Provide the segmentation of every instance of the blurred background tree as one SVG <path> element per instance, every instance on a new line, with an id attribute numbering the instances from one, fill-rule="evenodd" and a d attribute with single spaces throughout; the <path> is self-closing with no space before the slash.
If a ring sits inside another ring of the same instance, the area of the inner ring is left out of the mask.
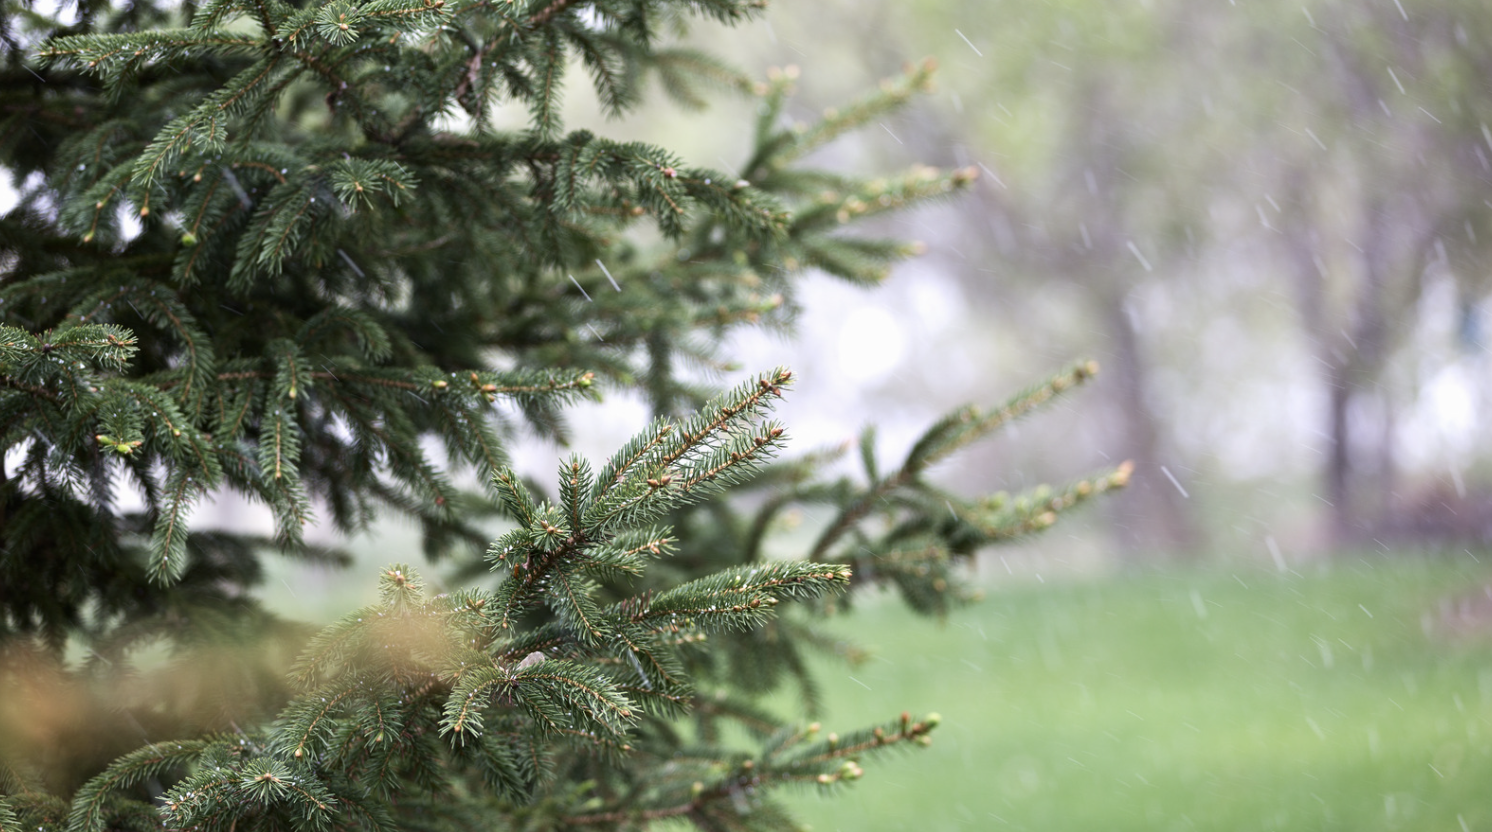
<path id="1" fill-rule="evenodd" d="M 949 206 L 907 220 L 932 254 L 887 287 L 893 323 L 930 352 L 955 352 L 943 374 L 967 359 L 985 373 L 1079 345 L 1107 359 L 1104 419 L 1040 427 L 1079 460 L 1117 449 L 1138 462 L 1133 488 L 1110 506 L 1107 536 L 1130 561 L 1242 554 L 1269 560 L 1271 547 L 1297 559 L 1378 540 L 1429 546 L 1485 540 L 1489 534 L 1485 417 L 1492 392 L 1482 333 L 1488 298 L 1485 278 L 1492 95 L 1487 85 L 1489 13 L 1483 4 L 1465 2 L 1253 4 L 928 2 L 821 5 L 774 16 L 758 47 L 771 60 L 795 60 L 813 74 L 833 66 L 844 84 L 916 55 L 934 54 L 945 66 L 939 95 L 864 135 L 860 151 L 871 158 L 917 157 L 982 166 L 990 173 L 975 188 L 978 210 Z M 909 300 L 922 292 L 957 312 L 931 339 L 920 333 Z M 1035 473 L 1056 462 L 1048 442 L 1032 441 L 1041 454 L 1006 448 L 988 451 Z M 910 376 L 928 353 L 905 349 L 897 373 Z M 972 461 L 961 476 L 973 487 L 981 465 Z M 853 32 L 843 43 L 816 33 Z M 900 387 L 888 371 L 881 389 Z"/>

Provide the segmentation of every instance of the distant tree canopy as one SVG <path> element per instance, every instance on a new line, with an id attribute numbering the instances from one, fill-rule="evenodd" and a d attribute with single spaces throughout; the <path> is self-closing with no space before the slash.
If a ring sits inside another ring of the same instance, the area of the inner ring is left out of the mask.
<path id="1" fill-rule="evenodd" d="M 970 240 L 947 263 L 968 272 L 970 292 L 1066 284 L 1062 314 L 1039 319 L 1013 295 L 993 309 L 1030 328 L 1016 341 L 1086 342 L 1100 332 L 1113 418 L 1107 442 L 1138 462 L 1134 487 L 1112 504 L 1138 557 L 1164 546 L 1195 552 L 1199 517 L 1159 468 L 1189 466 L 1199 479 L 1245 477 L 1232 462 L 1250 442 L 1277 472 L 1315 468 L 1327 545 L 1353 546 L 1384 535 L 1418 479 L 1452 481 L 1460 472 L 1487 471 L 1486 443 L 1450 443 L 1426 467 L 1424 441 L 1407 441 L 1405 433 L 1427 407 L 1423 395 L 1441 371 L 1463 369 L 1485 389 L 1480 370 L 1455 366 L 1483 352 L 1492 216 L 1492 86 L 1492 8 L 1469 0 L 1398 3 L 1030 3 L 940 1 L 860 5 L 845 26 L 877 26 L 903 35 L 878 47 L 892 59 L 903 49 L 932 50 L 947 63 L 945 100 L 898 124 L 898 137 L 925 156 L 986 164 L 991 172 L 973 192 L 979 209 L 951 212 L 947 240 Z M 1065 338 L 1052 326 L 1076 319 Z M 1004 279 L 990 282 L 978 269 L 996 270 Z"/>

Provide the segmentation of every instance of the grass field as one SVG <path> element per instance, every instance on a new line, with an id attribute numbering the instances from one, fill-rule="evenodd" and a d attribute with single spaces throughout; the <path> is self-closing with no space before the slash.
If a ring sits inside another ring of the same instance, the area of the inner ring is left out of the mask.
<path id="1" fill-rule="evenodd" d="M 854 668 L 828 660 L 819 668 L 830 709 L 823 723 L 846 730 L 909 711 L 944 716 L 931 748 L 865 761 L 865 778 L 828 798 L 807 791 L 791 799 L 799 815 L 820 832 L 981 829 L 1100 830 L 1492 830 L 1492 630 L 1456 634 L 1444 623 L 1441 604 L 1492 585 L 1492 570 L 1463 554 L 1457 559 L 1346 559 L 1304 575 L 1258 571 L 1173 573 L 995 588 L 981 604 L 954 614 L 941 628 L 888 601 L 869 604 L 833 623 L 836 632 L 875 650 L 875 657 Z"/>

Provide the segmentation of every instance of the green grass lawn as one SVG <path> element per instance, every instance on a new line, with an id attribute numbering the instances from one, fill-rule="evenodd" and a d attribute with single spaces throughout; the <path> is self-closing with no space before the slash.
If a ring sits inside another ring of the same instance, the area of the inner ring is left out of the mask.
<path id="1" fill-rule="evenodd" d="M 835 630 L 876 653 L 856 668 L 827 660 L 819 667 L 828 705 L 825 728 L 849 729 L 909 711 L 944 716 L 931 748 L 865 760 L 865 779 L 823 797 L 808 791 L 791 798 L 798 814 L 819 831 L 1034 829 L 1046 830 L 1185 829 L 1492 830 L 1492 631 L 1473 637 L 1447 634 L 1439 604 L 1492 583 L 1492 570 L 1462 554 L 1459 559 L 1347 559 L 1303 576 L 1260 571 L 1175 573 L 997 588 L 980 604 L 956 613 L 942 626 L 915 617 L 893 602 L 870 603 L 833 623 Z"/>

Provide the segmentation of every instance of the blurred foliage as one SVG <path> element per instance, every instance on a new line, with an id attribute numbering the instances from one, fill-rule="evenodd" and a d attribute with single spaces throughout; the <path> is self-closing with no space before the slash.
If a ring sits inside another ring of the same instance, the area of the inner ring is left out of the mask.
<path id="1" fill-rule="evenodd" d="M 1487 246 L 1492 234 L 1492 93 L 1487 85 L 1492 15 L 1485 3 L 1451 0 L 1423 3 L 1026 3 L 929 0 L 916 3 L 820 4 L 775 20 L 762 49 L 814 66 L 846 65 L 845 80 L 915 55 L 934 54 L 945 67 L 936 100 L 886 124 L 896 135 L 867 137 L 867 151 L 880 156 L 911 154 L 986 168 L 974 202 L 921 224 L 934 261 L 978 306 L 946 343 L 999 367 L 1041 350 L 1091 349 L 1106 359 L 1107 429 L 1085 435 L 1084 448 L 1118 449 L 1136 460 L 1135 486 L 1109 514 L 1133 557 L 1146 559 L 1160 548 L 1192 553 L 1233 538 L 1232 524 L 1254 525 L 1250 547 L 1272 532 L 1303 548 L 1318 549 L 1392 537 L 1425 539 L 1415 516 L 1455 485 L 1452 506 L 1470 515 L 1483 503 L 1489 447 L 1475 427 L 1492 405 L 1485 335 L 1488 316 Z M 1199 502 L 1222 502 L 1230 480 L 1257 482 L 1314 478 L 1322 521 L 1313 529 L 1196 508 Z M 1188 503 L 1161 468 L 1192 484 Z M 1460 528 L 1443 539 L 1486 538 Z"/>

